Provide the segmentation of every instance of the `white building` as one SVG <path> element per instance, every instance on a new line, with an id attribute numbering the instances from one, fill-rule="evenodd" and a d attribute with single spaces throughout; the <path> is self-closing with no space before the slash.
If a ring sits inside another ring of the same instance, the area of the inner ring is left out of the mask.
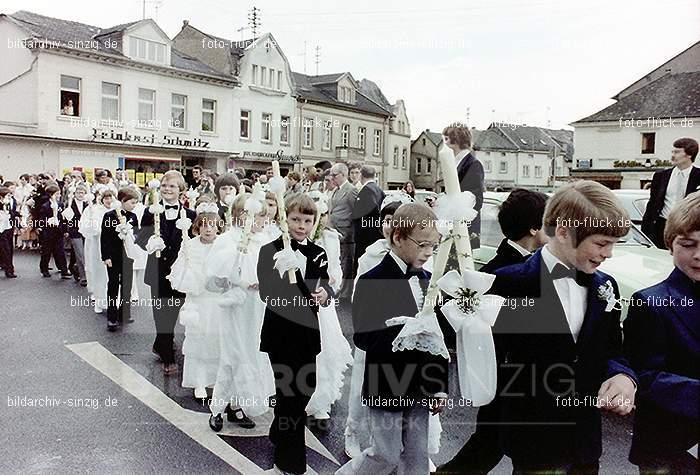
<path id="1" fill-rule="evenodd" d="M 392 113 L 376 102 L 363 91 L 358 83 L 349 72 L 314 76 L 310 76 L 294 72 L 293 77 L 296 87 L 297 102 L 296 121 L 299 125 L 298 152 L 302 159 L 304 167 L 311 166 L 320 161 L 327 160 L 334 163 L 338 161 L 352 161 L 373 166 L 377 174 L 376 179 L 380 186 L 386 187 L 387 139 Z"/>
<path id="2" fill-rule="evenodd" d="M 616 102 L 600 111 L 571 124 L 575 129 L 575 160 L 577 167 L 571 174 L 576 177 L 596 180 L 614 189 L 621 188 L 639 189 L 651 181 L 654 171 L 670 166 L 670 152 L 674 141 L 684 136 L 700 140 L 700 41 L 638 80 L 613 97 Z"/>
<path id="3" fill-rule="evenodd" d="M 215 168 L 230 155 L 234 145 L 225 126 L 233 122 L 232 92 L 237 85 L 235 76 L 223 74 L 174 48 L 171 41 L 152 20 L 144 20 L 105 29 L 20 11 L 10 15 L 0 14 L 0 61 L 3 65 L 0 74 L 0 172 L 8 178 L 26 172 L 54 171 L 60 174 L 70 169 L 81 169 L 89 176 L 98 168 L 125 168 L 137 173 L 161 172 L 174 168 L 181 169 L 185 163 Z M 136 179 L 149 179 L 147 174 Z"/>
<path id="4" fill-rule="evenodd" d="M 240 87 L 232 91 L 233 101 L 232 121 L 226 124 L 226 133 L 232 137 L 233 151 L 228 160 L 220 163 L 216 171 L 223 172 L 242 166 L 247 173 L 264 172 L 273 158 L 279 158 L 282 168 L 291 168 L 299 159 L 296 151 L 299 135 L 294 132 L 296 103 L 294 86 L 288 61 L 272 34 L 268 33 L 254 40 L 236 41 L 227 40 L 202 32 L 185 21 L 181 30 L 173 40 L 177 47 L 224 74 L 239 78 Z"/>

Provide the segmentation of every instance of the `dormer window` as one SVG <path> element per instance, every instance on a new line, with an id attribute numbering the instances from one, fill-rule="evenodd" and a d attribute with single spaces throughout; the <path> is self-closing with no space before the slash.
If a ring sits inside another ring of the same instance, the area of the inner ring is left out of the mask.
<path id="1" fill-rule="evenodd" d="M 165 44 L 139 38 L 133 37 L 129 37 L 129 55 L 131 58 L 145 61 L 160 63 L 165 63 L 166 51 L 166 46 Z"/>
<path id="2" fill-rule="evenodd" d="M 338 97 L 338 101 L 345 103 L 354 104 L 355 100 L 355 92 L 353 88 L 344 86 L 339 86 Z"/>

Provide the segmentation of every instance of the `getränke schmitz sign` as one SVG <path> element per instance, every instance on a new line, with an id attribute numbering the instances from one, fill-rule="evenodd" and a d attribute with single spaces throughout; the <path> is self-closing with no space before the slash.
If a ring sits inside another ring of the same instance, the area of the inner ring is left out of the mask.
<path id="1" fill-rule="evenodd" d="M 191 139 L 184 139 L 178 136 L 164 135 L 160 138 L 154 133 L 147 135 L 143 135 L 133 134 L 127 131 L 116 131 L 113 129 L 100 129 L 94 128 L 90 140 L 98 142 L 102 141 L 109 142 L 130 143 L 144 145 L 148 145 L 170 147 L 179 147 L 205 149 L 209 148 L 209 142 L 199 138 Z"/>

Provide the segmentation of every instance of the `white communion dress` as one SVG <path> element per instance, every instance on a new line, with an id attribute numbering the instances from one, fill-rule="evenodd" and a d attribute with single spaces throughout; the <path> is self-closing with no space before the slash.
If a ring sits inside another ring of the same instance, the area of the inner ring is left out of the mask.
<path id="1" fill-rule="evenodd" d="M 107 309 L 107 284 L 108 278 L 107 269 L 101 257 L 101 249 L 100 244 L 102 220 L 104 215 L 108 210 L 104 205 L 97 203 L 88 206 L 81 216 L 78 229 L 85 239 L 84 251 L 85 257 L 85 270 L 87 282 L 87 290 L 92 296 L 95 302 L 94 309 L 97 314 Z"/>

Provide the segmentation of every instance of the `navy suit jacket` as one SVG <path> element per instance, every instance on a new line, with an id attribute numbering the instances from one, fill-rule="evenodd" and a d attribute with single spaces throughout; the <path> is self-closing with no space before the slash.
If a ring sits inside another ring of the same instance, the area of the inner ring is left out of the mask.
<path id="1" fill-rule="evenodd" d="M 622 335 L 619 310 L 605 311 L 606 303 L 597 297 L 598 288 L 610 280 L 618 298 L 619 293 L 615 279 L 597 270 L 592 276 L 592 283 L 588 290 L 587 308 L 578 338 L 574 341 L 564 311 L 550 275 L 539 250 L 524 263 L 506 267 L 495 271 L 496 279 L 489 292 L 513 300 L 501 309 L 494 328 L 499 354 L 504 355 L 505 363 L 500 369 L 500 394 L 503 447 L 505 454 L 520 463 L 554 464 L 597 461 L 601 454 L 601 417 L 594 400 L 602 383 L 616 374 L 624 373 L 636 382 L 636 377 L 622 354 Z M 568 399 L 573 402 L 567 406 L 562 399 Z M 574 406 L 573 399 L 579 400 L 578 406 Z"/>
<path id="2" fill-rule="evenodd" d="M 638 464 L 658 456 L 672 456 L 683 452 L 699 442 L 700 378 L 700 296 L 697 285 L 676 267 L 667 279 L 658 284 L 634 293 L 628 315 L 624 323 L 625 343 L 625 352 L 632 366 L 639 376 L 633 439 L 629 460 Z M 693 306 L 688 300 L 693 298 Z"/>
<path id="3" fill-rule="evenodd" d="M 414 317 L 418 311 L 408 278 L 391 255 L 387 254 L 379 264 L 358 279 L 353 298 L 352 312 L 355 345 L 366 352 L 362 397 L 371 399 L 367 405 L 390 411 L 401 411 L 441 392 L 448 393 L 448 362 L 444 357 L 417 350 L 392 351 L 392 343 L 401 331 L 402 326 L 386 327 L 385 322 L 389 318 L 403 316 Z M 438 312 L 438 317 L 444 332 L 452 331 L 442 314 Z M 422 271 L 418 276 L 426 288 L 430 277 L 430 272 Z M 385 405 L 375 404 L 380 399 Z"/>
<path id="4" fill-rule="evenodd" d="M 484 185 L 484 171 L 483 166 L 471 152 L 462 159 L 457 168 L 457 172 L 460 185 L 460 191 L 470 191 L 475 195 L 476 201 L 474 209 L 480 213 L 477 216 L 471 223 L 469 227 L 470 234 L 473 233 L 480 235 L 481 230 L 480 221 L 483 201 Z M 472 249 L 476 249 L 480 247 L 480 236 L 470 239 Z"/>

